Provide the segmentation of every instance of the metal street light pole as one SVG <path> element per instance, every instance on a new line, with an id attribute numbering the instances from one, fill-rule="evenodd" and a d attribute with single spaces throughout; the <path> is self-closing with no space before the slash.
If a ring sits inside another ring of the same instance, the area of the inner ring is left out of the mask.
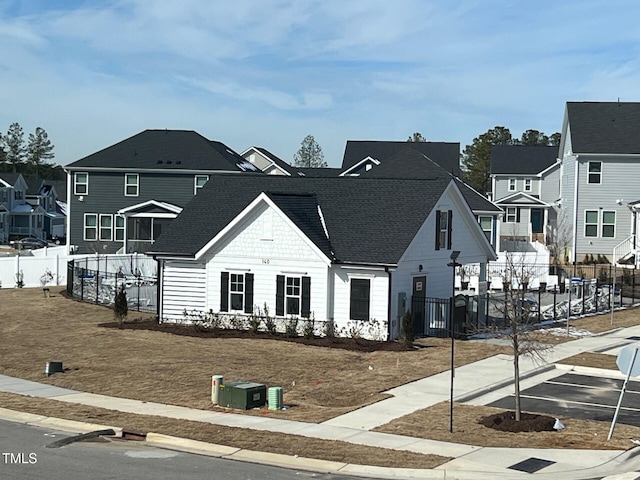
<path id="1" fill-rule="evenodd" d="M 452 251 L 450 258 L 452 261 L 446 265 L 452 267 L 452 292 L 450 304 L 450 313 L 449 317 L 450 325 L 451 349 L 451 366 L 450 389 L 450 419 L 449 430 L 451 434 L 453 431 L 453 408 L 454 386 L 454 378 L 455 374 L 454 367 L 454 318 L 455 296 L 455 270 L 456 266 L 461 266 L 456 261 L 461 252 L 459 251 Z"/>

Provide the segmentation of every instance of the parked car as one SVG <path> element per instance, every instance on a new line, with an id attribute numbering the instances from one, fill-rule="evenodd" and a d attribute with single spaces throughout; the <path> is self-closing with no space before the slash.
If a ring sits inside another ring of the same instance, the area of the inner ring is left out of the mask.
<path id="1" fill-rule="evenodd" d="M 48 243 L 45 241 L 35 237 L 26 237 L 12 242 L 14 248 L 21 250 L 30 250 L 42 248 L 48 246 Z"/>

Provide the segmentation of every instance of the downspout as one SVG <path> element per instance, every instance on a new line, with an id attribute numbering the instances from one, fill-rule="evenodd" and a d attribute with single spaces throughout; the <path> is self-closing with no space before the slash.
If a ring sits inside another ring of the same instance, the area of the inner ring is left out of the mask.
<path id="1" fill-rule="evenodd" d="M 573 222 L 573 240 L 572 251 L 573 263 L 575 266 L 577 259 L 577 245 L 578 229 L 577 231 L 578 223 L 578 203 L 579 171 L 579 157 L 580 156 L 576 155 L 575 165 L 574 180 L 574 193 Z"/>
<path id="2" fill-rule="evenodd" d="M 385 267 L 385 271 L 388 275 L 388 300 L 387 304 L 388 314 L 387 312 L 388 318 L 387 337 L 387 341 L 391 341 L 391 332 L 392 314 L 391 310 L 392 290 L 392 273 L 389 268 L 390 267 Z"/>
<path id="3" fill-rule="evenodd" d="M 156 291 L 157 298 L 157 304 L 156 308 L 157 322 L 158 324 L 162 323 L 161 318 L 162 320 L 162 307 L 161 309 L 162 301 L 162 296 L 163 288 L 162 290 L 163 279 L 164 261 L 156 258 L 158 265 L 157 269 L 158 273 L 157 284 L 157 293 Z"/>

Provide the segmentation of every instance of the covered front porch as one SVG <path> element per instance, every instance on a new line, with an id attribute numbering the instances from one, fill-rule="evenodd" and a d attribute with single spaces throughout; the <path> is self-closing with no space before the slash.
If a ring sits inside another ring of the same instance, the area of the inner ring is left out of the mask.
<path id="1" fill-rule="evenodd" d="M 153 244 L 172 220 L 182 211 L 182 207 L 166 202 L 151 200 L 146 202 L 125 208 L 118 211 L 119 215 L 124 218 L 124 243 L 122 249 L 117 253 L 143 253 L 150 250 Z"/>

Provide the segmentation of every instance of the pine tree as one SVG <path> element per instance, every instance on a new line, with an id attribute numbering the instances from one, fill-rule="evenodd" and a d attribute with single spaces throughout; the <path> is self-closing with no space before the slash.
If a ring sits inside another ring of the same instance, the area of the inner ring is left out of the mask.
<path id="1" fill-rule="evenodd" d="M 301 146 L 294 157 L 294 164 L 296 167 L 317 168 L 323 168 L 327 167 L 327 163 L 324 160 L 324 156 L 321 148 L 312 135 L 307 135 L 301 143 Z"/>
<path id="2" fill-rule="evenodd" d="M 5 136 L 2 137 L 2 142 L 6 155 L 7 162 L 11 164 L 13 173 L 17 173 L 18 166 L 24 163 L 26 152 L 24 141 L 24 132 L 19 123 L 15 122 L 10 125 L 8 132 Z"/>
<path id="3" fill-rule="evenodd" d="M 30 166 L 34 175 L 38 177 L 40 172 L 39 171 L 41 166 L 46 164 L 46 161 L 52 159 L 54 156 L 53 151 L 54 147 L 51 143 L 45 130 L 41 127 L 37 127 L 34 134 L 30 132 L 29 137 L 27 151 L 27 162 Z"/>

